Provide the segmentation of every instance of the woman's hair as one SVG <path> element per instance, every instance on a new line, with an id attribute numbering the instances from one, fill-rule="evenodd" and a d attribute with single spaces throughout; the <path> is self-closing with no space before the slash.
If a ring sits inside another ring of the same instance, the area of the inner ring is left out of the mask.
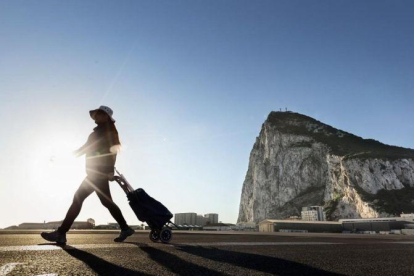
<path id="1" fill-rule="evenodd" d="M 115 123 L 110 120 L 108 123 L 108 126 L 111 133 L 112 131 L 112 136 L 111 134 L 112 140 L 113 138 L 112 144 L 117 145 L 121 145 L 119 138 L 119 135 L 117 129 L 115 125 Z"/>
<path id="2" fill-rule="evenodd" d="M 110 143 L 110 147 L 109 151 L 112 153 L 116 154 L 120 152 L 122 147 L 119 139 L 119 135 L 115 125 L 114 122 L 110 121 L 109 120 L 106 124 L 106 134 L 108 138 Z"/>

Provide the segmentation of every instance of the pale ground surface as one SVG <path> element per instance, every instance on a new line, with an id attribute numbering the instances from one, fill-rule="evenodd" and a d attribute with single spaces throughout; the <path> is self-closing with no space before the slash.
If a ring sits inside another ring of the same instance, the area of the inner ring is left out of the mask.
<path id="1" fill-rule="evenodd" d="M 61 247 L 44 241 L 39 235 L 40 231 L 30 230 L 26 231 L 0 231 L 0 276 L 7 275 L 267 275 L 414 275 L 414 236 L 386 235 L 308 234 L 294 233 L 198 232 L 175 231 L 173 239 L 170 244 L 152 243 L 148 238 L 148 231 L 138 231 L 124 243 L 115 243 L 111 240 L 116 236 L 117 231 L 72 231 L 68 236 L 68 245 Z"/>

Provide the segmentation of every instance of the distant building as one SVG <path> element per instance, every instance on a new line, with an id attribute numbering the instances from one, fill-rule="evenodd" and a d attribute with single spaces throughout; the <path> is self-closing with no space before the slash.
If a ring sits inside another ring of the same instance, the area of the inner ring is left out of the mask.
<path id="1" fill-rule="evenodd" d="M 48 229 L 50 228 L 46 227 L 46 223 L 32 223 L 24 222 L 26 223 L 22 223 L 18 225 L 18 229 Z"/>
<path id="2" fill-rule="evenodd" d="M 414 216 L 409 218 L 401 217 L 371 218 L 355 219 L 342 219 L 336 222 L 330 221 L 316 221 L 282 220 L 268 219 L 264 220 L 259 223 L 259 232 L 325 232 L 338 233 L 342 232 L 347 233 L 380 234 L 403 234 L 414 233 Z"/>
<path id="3" fill-rule="evenodd" d="M 106 224 L 101 224 L 103 225 L 96 225 L 94 228 L 94 229 L 99 230 L 114 230 L 119 229 L 115 226 Z"/>
<path id="4" fill-rule="evenodd" d="M 212 231 L 227 231 L 234 230 L 238 227 L 234 224 L 220 223 L 212 223 L 203 227 L 203 230 Z"/>
<path id="5" fill-rule="evenodd" d="M 303 221 L 326 221 L 326 215 L 324 211 L 322 206 L 311 206 L 309 207 L 304 207 L 302 208 L 301 217 Z"/>
<path id="6" fill-rule="evenodd" d="M 91 226 L 92 224 L 94 228 L 95 226 L 95 220 L 91 218 L 87 219 L 87 222 L 91 224 Z"/>
<path id="7" fill-rule="evenodd" d="M 279 220 L 267 219 L 259 222 L 259 231 L 262 232 L 323 232 L 342 233 L 342 225 L 340 222 L 322 221 L 311 221 L 289 220 Z"/>
<path id="8" fill-rule="evenodd" d="M 414 219 L 414 213 L 406 214 L 403 213 L 399 216 L 402 218 L 409 218 Z"/>
<path id="9" fill-rule="evenodd" d="M 196 221 L 196 225 L 199 226 L 204 226 L 206 224 L 205 221 L 205 220 L 204 216 L 200 215 L 197 215 Z"/>
<path id="10" fill-rule="evenodd" d="M 218 214 L 214 213 L 210 213 L 203 215 L 198 214 L 191 212 L 187 213 L 176 213 L 174 216 L 174 223 L 177 225 L 188 226 L 193 227 L 204 226 L 210 224 L 218 223 Z"/>
<path id="11" fill-rule="evenodd" d="M 210 214 L 205 214 L 204 217 L 205 221 L 205 225 L 213 224 L 217 224 L 218 222 L 218 214 L 214 213 L 208 213 Z"/>
<path id="12" fill-rule="evenodd" d="M 10 226 L 3 229 L 4 230 L 14 230 L 19 229 L 19 227 L 15 225 L 11 226 Z"/>
<path id="13" fill-rule="evenodd" d="M 120 227 L 118 223 L 108 223 L 104 225 L 98 225 L 93 228 L 96 229 L 103 229 L 112 230 L 116 230 L 120 229 Z"/>
<path id="14" fill-rule="evenodd" d="M 241 222 L 237 223 L 237 228 L 234 230 L 243 231 L 258 231 L 258 225 L 254 222 Z"/>
<path id="15" fill-rule="evenodd" d="M 120 229 L 120 227 L 118 223 L 109 223 L 107 224 L 97 225 L 92 229 L 101 230 L 116 230 Z M 141 225 L 130 225 L 128 226 L 135 230 L 142 230 L 145 228 Z"/>
<path id="16" fill-rule="evenodd" d="M 178 225 L 196 225 L 197 223 L 197 214 L 195 213 L 178 213 L 174 215 L 174 223 Z"/>
<path id="17" fill-rule="evenodd" d="M 129 225 L 132 229 L 137 230 L 143 230 L 144 228 L 144 226 L 140 225 Z"/>
<path id="18" fill-rule="evenodd" d="M 383 232 L 391 232 L 394 230 L 400 230 L 410 228 L 414 221 L 414 216 L 410 217 L 397 217 L 375 218 L 349 219 L 340 219 L 339 221 L 342 225 L 344 231 L 349 232 L 355 233 L 366 232 L 378 233 Z"/>
<path id="19" fill-rule="evenodd" d="M 56 229 L 61 226 L 62 222 L 63 221 L 51 221 L 53 222 L 35 223 L 23 223 L 19 224 L 18 229 Z M 90 219 L 87 220 L 89 221 L 76 221 L 72 224 L 71 229 L 93 229 L 95 225 L 91 223 Z"/>
<path id="20" fill-rule="evenodd" d="M 113 229 L 120 229 L 120 227 L 118 223 L 108 223 L 109 228 L 110 227 L 113 227 Z"/>
<path id="21" fill-rule="evenodd" d="M 190 213 L 176 213 L 174 216 L 174 223 L 177 225 L 181 225 L 181 228 L 188 227 L 194 229 L 196 228 L 205 226 L 210 224 L 219 223 L 218 218 L 218 214 L 214 213 L 210 213 L 203 215 L 192 212 L 188 212 Z"/>

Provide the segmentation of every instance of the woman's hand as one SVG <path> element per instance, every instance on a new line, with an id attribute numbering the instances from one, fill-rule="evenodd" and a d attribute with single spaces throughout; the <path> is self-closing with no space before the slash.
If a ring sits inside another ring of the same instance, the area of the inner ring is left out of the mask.
<path id="1" fill-rule="evenodd" d="M 115 180 L 114 173 L 109 173 L 108 176 L 108 180 L 110 181 L 114 181 Z"/>

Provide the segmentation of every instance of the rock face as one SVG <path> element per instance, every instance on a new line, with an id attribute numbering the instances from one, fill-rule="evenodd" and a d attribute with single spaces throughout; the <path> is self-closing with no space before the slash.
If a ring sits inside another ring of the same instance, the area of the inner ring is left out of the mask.
<path id="1" fill-rule="evenodd" d="M 414 150 L 386 145 L 371 139 L 365 139 L 334 128 L 301 114 L 290 112 L 271 112 L 264 124 L 251 152 L 248 169 L 242 190 L 238 222 L 258 222 L 266 218 L 284 219 L 294 215 L 299 216 L 302 206 L 320 205 L 324 206 L 328 219 L 351 218 L 368 218 L 397 215 L 403 212 L 414 212 Z"/>

